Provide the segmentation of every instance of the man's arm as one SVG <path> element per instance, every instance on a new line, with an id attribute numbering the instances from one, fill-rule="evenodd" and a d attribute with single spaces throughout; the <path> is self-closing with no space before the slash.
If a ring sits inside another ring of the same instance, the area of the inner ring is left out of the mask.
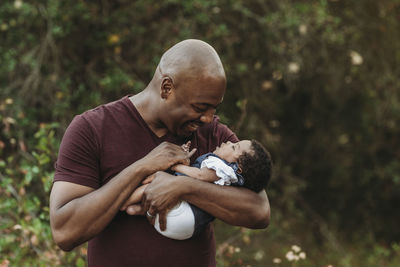
<path id="1" fill-rule="evenodd" d="M 104 229 L 115 215 L 121 205 L 139 183 L 141 178 L 145 177 L 146 170 L 141 166 L 130 166 L 124 170 L 102 187 L 97 190 L 92 188 L 68 182 L 58 181 L 54 183 L 50 197 L 50 221 L 54 240 L 61 249 L 68 251 L 90 239 Z"/>
<path id="2" fill-rule="evenodd" d="M 187 190 L 185 194 L 183 194 L 182 199 L 197 206 L 198 207 L 205 210 L 216 217 L 229 224 L 239 226 L 255 229 L 260 229 L 265 228 L 269 225 L 270 219 L 270 207 L 268 198 L 266 193 L 263 189 L 259 194 L 245 188 L 230 186 L 221 186 L 208 183 L 201 184 L 194 179 L 186 181 L 188 182 Z"/>
<path id="3" fill-rule="evenodd" d="M 161 215 L 165 215 L 165 210 L 172 207 L 180 200 L 185 200 L 195 205 L 227 223 L 233 225 L 242 226 L 255 229 L 265 228 L 269 225 L 270 215 L 270 208 L 268 198 L 265 192 L 255 193 L 247 189 L 230 186 L 221 186 L 205 182 L 185 176 L 173 176 L 163 172 L 157 172 L 154 179 L 150 185 L 146 188 L 142 202 L 144 211 L 148 210 L 152 214 L 160 213 L 160 227 L 165 225 L 165 218 Z"/>
<path id="4" fill-rule="evenodd" d="M 54 241 L 64 250 L 70 250 L 88 240 L 92 238 L 104 229 L 112 219 L 126 200 L 143 179 L 157 170 L 164 170 L 177 163 L 185 163 L 195 151 L 189 153 L 184 151 L 178 146 L 164 142 L 154 149 L 146 156 L 142 159 L 132 164 L 123 170 L 106 184 L 97 190 L 89 187 L 67 182 L 58 181 L 54 183 L 51 193 L 50 200 L 50 220 Z"/>

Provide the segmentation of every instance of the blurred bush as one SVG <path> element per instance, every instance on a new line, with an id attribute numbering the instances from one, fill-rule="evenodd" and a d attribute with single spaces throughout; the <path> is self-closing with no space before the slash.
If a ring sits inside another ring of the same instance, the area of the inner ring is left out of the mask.
<path id="1" fill-rule="evenodd" d="M 189 38 L 203 39 L 213 45 L 224 62 L 228 79 L 228 88 L 224 103 L 217 114 L 243 138 L 257 138 L 270 148 L 275 162 L 273 181 L 268 191 L 272 208 L 272 224 L 267 231 L 251 231 L 217 226 L 219 266 L 268 266 L 288 263 L 287 253 L 293 244 L 300 244 L 307 253 L 307 259 L 297 262 L 300 267 L 334 263 L 345 266 L 364 265 L 398 264 L 400 231 L 397 226 L 399 219 L 396 204 L 400 199 L 400 129 L 399 70 L 400 54 L 399 29 L 400 0 L 373 1 L 369 0 L 268 1 L 216 0 L 181 1 L 114 1 L 14 0 L 0 1 L 0 162 L 0 266 L 59 265 L 85 265 L 85 246 L 68 253 L 62 252 L 53 245 L 49 226 L 48 199 L 58 147 L 64 130 L 73 116 L 97 105 L 139 92 L 148 83 L 163 52 L 178 41 Z M 356 252 L 353 243 L 364 247 L 365 252 Z"/>

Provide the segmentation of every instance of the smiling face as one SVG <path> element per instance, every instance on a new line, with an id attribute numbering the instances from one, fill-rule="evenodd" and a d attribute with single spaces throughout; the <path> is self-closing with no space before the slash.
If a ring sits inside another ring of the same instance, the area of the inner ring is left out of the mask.
<path id="1" fill-rule="evenodd" d="M 163 54 L 157 69 L 157 74 L 160 78 L 160 87 L 155 87 L 160 90 L 161 98 L 160 105 L 157 111 L 157 119 L 162 126 L 174 134 L 180 136 L 189 136 L 194 132 L 202 125 L 211 122 L 217 106 L 222 102 L 226 86 L 226 78 L 222 63 L 216 51 L 208 44 L 200 40 L 185 40 L 173 46 Z"/>
<path id="2" fill-rule="evenodd" d="M 168 114 L 165 115 L 164 123 L 170 131 L 179 136 L 189 136 L 201 126 L 212 121 L 215 112 L 218 105 L 222 102 L 225 90 L 225 77 L 219 77 L 203 76 L 189 79 L 180 82 L 178 86 L 174 86 L 168 98 Z"/>
<path id="3" fill-rule="evenodd" d="M 221 158 L 229 162 L 237 162 L 238 158 L 244 153 L 247 152 L 245 153 L 253 154 L 253 152 L 250 140 L 242 140 L 242 141 L 235 143 L 228 142 L 226 143 L 221 144 L 221 146 L 216 148 L 216 149 L 213 153 L 220 157 Z"/>

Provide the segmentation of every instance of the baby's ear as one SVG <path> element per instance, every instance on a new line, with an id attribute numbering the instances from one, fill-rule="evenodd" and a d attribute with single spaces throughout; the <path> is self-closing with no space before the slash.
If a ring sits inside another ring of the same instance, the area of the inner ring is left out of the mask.
<path id="1" fill-rule="evenodd" d="M 242 173 L 242 168 L 239 166 L 238 165 L 237 173 L 240 174 Z"/>

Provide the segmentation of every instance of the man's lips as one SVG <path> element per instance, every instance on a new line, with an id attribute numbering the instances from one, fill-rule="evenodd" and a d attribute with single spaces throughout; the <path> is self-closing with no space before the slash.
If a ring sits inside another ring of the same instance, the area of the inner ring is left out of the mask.
<path id="1" fill-rule="evenodd" d="M 190 124 L 189 122 L 186 126 L 186 128 L 187 128 L 191 131 L 196 131 L 201 125 L 200 123 L 192 122 Z"/>

